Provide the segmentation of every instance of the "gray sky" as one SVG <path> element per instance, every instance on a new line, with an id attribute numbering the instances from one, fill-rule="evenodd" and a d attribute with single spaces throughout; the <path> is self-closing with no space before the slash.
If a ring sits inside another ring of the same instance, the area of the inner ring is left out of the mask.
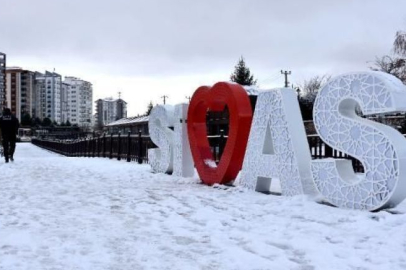
<path id="1" fill-rule="evenodd" d="M 228 80 L 239 58 L 242 54 L 262 89 L 284 85 L 280 69 L 292 70 L 291 82 L 297 84 L 314 75 L 329 73 L 335 75 L 345 72 L 367 69 L 376 56 L 390 53 L 396 30 L 406 30 L 406 0 L 363 0 L 309 1 L 187 0 L 160 1 L 154 0 L 0 0 L 0 51 L 8 53 L 8 64 L 38 71 L 53 70 L 65 76 L 76 76 L 94 83 L 94 99 L 111 96 L 116 97 L 118 90 L 129 104 L 129 116 L 144 112 L 150 99 L 155 104 L 161 101 L 160 97 L 164 94 L 169 96 L 168 102 L 173 104 L 186 101 L 185 96 L 191 95 L 198 86 Z"/>

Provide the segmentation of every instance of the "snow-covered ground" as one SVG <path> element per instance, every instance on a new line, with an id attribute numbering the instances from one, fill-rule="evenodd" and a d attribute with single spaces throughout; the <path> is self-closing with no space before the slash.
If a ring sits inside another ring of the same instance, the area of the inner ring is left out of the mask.
<path id="1" fill-rule="evenodd" d="M 343 210 L 318 204 L 305 197 L 288 198 L 244 191 L 236 188 L 202 186 L 196 179 L 182 179 L 160 174 L 151 174 L 149 166 L 98 158 L 68 158 L 51 153 L 28 144 L 17 144 L 16 162 L 9 165 L 0 160 L 0 269 L 8 270 L 83 269 L 133 270 L 138 269 L 319 269 L 406 269 L 406 214 L 391 214 L 385 211 L 373 213 Z M 406 203 L 397 206 L 400 212 L 406 212 Z"/>

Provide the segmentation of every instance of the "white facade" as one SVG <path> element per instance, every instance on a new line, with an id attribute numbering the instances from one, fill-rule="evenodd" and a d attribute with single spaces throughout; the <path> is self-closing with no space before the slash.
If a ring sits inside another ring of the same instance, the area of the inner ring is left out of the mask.
<path id="1" fill-rule="evenodd" d="M 67 123 L 65 122 L 69 119 L 68 116 L 69 109 L 68 108 L 68 94 L 70 87 L 70 85 L 64 82 L 62 82 L 61 101 L 61 119 L 62 123 Z"/>
<path id="2" fill-rule="evenodd" d="M 92 84 L 88 82 L 75 77 L 65 77 L 62 86 L 61 112 L 62 118 L 62 122 L 68 121 L 72 124 L 76 124 L 81 127 L 88 126 L 90 127 L 92 124 L 92 114 L 93 92 Z"/>
<path id="3" fill-rule="evenodd" d="M 36 95 L 35 108 L 36 116 L 42 119 L 48 118 L 60 124 L 62 119 L 61 108 L 61 98 L 62 82 L 61 75 L 54 72 L 50 72 L 46 71 L 45 74 L 36 73 Z"/>

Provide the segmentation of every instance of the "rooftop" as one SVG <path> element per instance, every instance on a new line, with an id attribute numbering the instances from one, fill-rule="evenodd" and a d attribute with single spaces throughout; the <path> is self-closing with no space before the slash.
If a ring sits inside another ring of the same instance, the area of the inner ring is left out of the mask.
<path id="1" fill-rule="evenodd" d="M 101 98 L 96 100 L 95 102 L 97 103 L 99 101 L 114 102 L 121 101 L 125 103 L 127 103 L 127 102 L 120 98 L 116 99 L 111 98 L 113 97 L 107 97 L 109 98 L 105 98 L 101 99 Z"/>
<path id="2" fill-rule="evenodd" d="M 149 116 L 135 116 L 137 117 L 133 117 L 123 118 L 118 120 L 110 123 L 106 125 L 107 127 L 110 126 L 116 126 L 132 124 L 133 123 L 148 122 Z"/>

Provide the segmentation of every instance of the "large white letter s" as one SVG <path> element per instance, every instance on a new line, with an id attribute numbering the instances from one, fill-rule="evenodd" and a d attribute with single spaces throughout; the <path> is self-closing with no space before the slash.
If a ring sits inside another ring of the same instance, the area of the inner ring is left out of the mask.
<path id="1" fill-rule="evenodd" d="M 173 127 L 174 123 L 174 110 L 173 106 L 167 105 L 156 105 L 152 110 L 149 116 L 149 121 L 148 123 L 150 136 L 153 143 L 158 146 L 158 148 L 150 149 L 148 150 L 149 162 L 153 170 L 153 171 L 161 173 L 171 173 L 173 169 L 173 155 L 172 153 L 173 149 L 174 131 L 168 127 Z"/>
<path id="2" fill-rule="evenodd" d="M 313 160 L 312 165 L 312 175 L 317 188 L 330 203 L 343 208 L 362 209 L 371 211 L 396 205 L 406 197 L 406 140 L 399 132 L 388 126 L 362 118 L 356 115 L 356 106 L 359 105 L 364 115 L 391 113 L 406 110 L 406 87 L 395 77 L 379 72 L 363 72 L 343 75 L 335 78 L 326 84 L 319 92 L 314 105 L 313 116 L 316 130 L 324 142 L 333 148 L 352 156 L 361 161 L 365 170 L 364 175 L 356 175 L 352 168 L 351 161 L 340 159 L 331 159 Z"/>

